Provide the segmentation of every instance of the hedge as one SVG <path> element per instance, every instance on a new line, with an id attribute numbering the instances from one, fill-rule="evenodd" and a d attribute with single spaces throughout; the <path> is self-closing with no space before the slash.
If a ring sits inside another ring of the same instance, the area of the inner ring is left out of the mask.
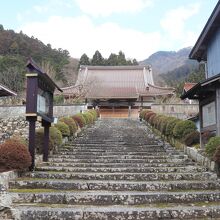
<path id="1" fill-rule="evenodd" d="M 209 157 L 213 157 L 213 156 L 217 149 L 220 145 L 220 137 L 218 136 L 214 137 L 211 137 L 207 144 L 205 146 L 205 150 L 207 154 Z"/>
<path id="2" fill-rule="evenodd" d="M 62 134 L 60 130 L 54 126 L 53 126 L 51 127 L 50 128 L 50 136 L 52 140 L 53 140 L 55 145 L 59 147 L 62 143 Z"/>
<path id="3" fill-rule="evenodd" d="M 79 120 L 79 124 L 80 123 L 82 127 L 86 126 L 87 124 L 86 120 L 82 113 L 79 113 L 75 115 L 74 114 L 73 118 L 77 118 L 76 121 L 78 122 Z"/>
<path id="4" fill-rule="evenodd" d="M 191 131 L 193 132 L 189 133 L 184 137 L 183 142 L 188 146 L 192 146 L 200 143 L 200 133 L 197 131 Z"/>
<path id="5" fill-rule="evenodd" d="M 59 121 L 56 125 L 55 123 L 55 126 L 61 133 L 63 137 L 69 137 L 70 135 L 70 130 L 68 125 L 63 122 Z"/>
<path id="6" fill-rule="evenodd" d="M 180 120 L 182 121 L 177 122 L 173 130 L 173 135 L 175 138 L 180 140 L 186 136 L 184 135 L 186 135 L 197 129 L 195 123 L 191 121 L 187 120 Z"/>
<path id="7" fill-rule="evenodd" d="M 36 130 L 35 138 L 35 142 L 37 153 L 41 154 L 43 153 L 44 143 L 44 128 L 40 128 Z M 53 151 L 55 149 L 55 145 L 54 141 L 51 137 L 50 135 L 49 137 L 49 151 Z"/>
<path id="8" fill-rule="evenodd" d="M 73 136 L 78 129 L 78 127 L 76 123 L 72 118 L 68 117 L 64 117 L 59 119 L 62 123 L 63 122 L 67 125 L 68 125 L 70 132 L 70 136 Z"/>
<path id="9" fill-rule="evenodd" d="M 194 131 L 195 132 L 196 132 L 196 126 L 194 122 L 187 120 L 182 120 L 172 117 L 159 114 L 157 114 L 154 112 L 150 110 L 143 110 L 140 112 L 139 119 L 143 119 L 149 123 L 152 127 L 157 129 L 158 130 L 164 135 L 168 137 L 173 137 L 180 140 L 182 142 L 190 142 L 190 144 L 196 144 L 198 141 L 198 134 L 199 133 L 194 133 L 195 137 L 192 137 Z M 188 136 L 186 135 L 191 134 L 191 135 Z M 186 137 L 187 136 L 187 140 Z"/>

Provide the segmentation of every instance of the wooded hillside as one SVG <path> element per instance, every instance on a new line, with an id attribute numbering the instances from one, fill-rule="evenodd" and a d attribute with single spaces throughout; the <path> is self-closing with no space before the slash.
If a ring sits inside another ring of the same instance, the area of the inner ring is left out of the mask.
<path id="1" fill-rule="evenodd" d="M 31 38 L 21 32 L 16 34 L 13 30 L 5 30 L 1 24 L 0 27 L 0 82 L 4 84 L 10 88 L 18 92 L 22 91 L 24 86 L 24 78 L 26 71 L 25 66 L 28 58 L 31 57 L 40 65 L 42 66 L 44 70 L 51 73 L 53 78 L 57 81 L 59 81 L 65 84 L 67 80 L 65 76 L 66 75 L 64 67 L 69 63 L 69 51 L 61 49 L 52 49 L 50 44 L 46 45 L 36 38 L 32 37 Z"/>

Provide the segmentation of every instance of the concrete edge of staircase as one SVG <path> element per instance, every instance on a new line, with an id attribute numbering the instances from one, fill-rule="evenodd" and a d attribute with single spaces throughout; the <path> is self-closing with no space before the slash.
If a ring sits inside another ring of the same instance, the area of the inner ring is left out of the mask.
<path id="1" fill-rule="evenodd" d="M 11 197 L 8 192 L 9 184 L 9 182 L 13 180 L 14 179 L 18 178 L 20 171 L 13 170 L 9 171 L 8 171 L 0 173 L 0 220 L 2 217 L 1 215 L 6 215 L 4 214 L 10 213 L 11 209 L 11 203 L 12 205 Z M 42 163 L 42 155 L 36 155 L 36 164 L 38 164 Z"/>

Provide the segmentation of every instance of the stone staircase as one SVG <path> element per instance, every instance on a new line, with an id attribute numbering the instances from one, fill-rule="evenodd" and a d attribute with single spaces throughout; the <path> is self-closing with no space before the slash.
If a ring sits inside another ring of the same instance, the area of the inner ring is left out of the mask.
<path id="1" fill-rule="evenodd" d="M 220 182 L 214 174 L 190 160 L 183 153 L 175 151 L 171 146 L 166 146 L 149 131 L 147 127 L 136 120 L 120 119 L 104 119 L 98 121 L 95 126 L 89 128 L 71 143 L 63 147 L 58 154 L 51 156 L 50 162 L 42 164 L 35 172 L 23 174 L 20 178 L 10 182 L 10 192 L 13 202 L 13 211 L 15 219 L 28 220 L 34 220 L 38 219 L 45 220 L 51 219 L 80 220 L 121 220 L 158 219 L 216 219 L 220 218 Z"/>

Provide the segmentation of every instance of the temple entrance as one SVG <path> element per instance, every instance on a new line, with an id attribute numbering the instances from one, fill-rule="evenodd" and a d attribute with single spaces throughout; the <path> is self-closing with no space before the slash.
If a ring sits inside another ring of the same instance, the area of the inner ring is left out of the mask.
<path id="1" fill-rule="evenodd" d="M 139 107 L 131 107 L 129 110 L 129 107 L 125 106 L 127 107 L 100 107 L 100 110 L 101 118 L 138 118 L 139 112 Z"/>

